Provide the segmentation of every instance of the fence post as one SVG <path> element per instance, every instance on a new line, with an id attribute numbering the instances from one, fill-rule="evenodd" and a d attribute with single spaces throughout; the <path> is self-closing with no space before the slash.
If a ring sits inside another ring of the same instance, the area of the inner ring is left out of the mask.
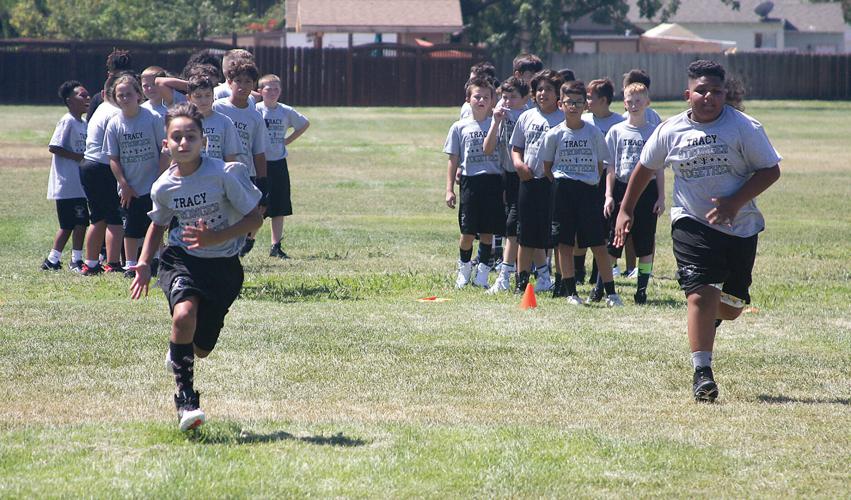
<path id="1" fill-rule="evenodd" d="M 422 63 L 423 63 L 422 59 L 424 56 L 422 48 L 417 46 L 415 53 L 416 60 L 415 63 L 415 104 L 418 108 L 422 106 Z"/>
<path id="2" fill-rule="evenodd" d="M 346 106 L 353 106 L 353 49 L 351 45 L 347 48 L 346 57 Z"/>

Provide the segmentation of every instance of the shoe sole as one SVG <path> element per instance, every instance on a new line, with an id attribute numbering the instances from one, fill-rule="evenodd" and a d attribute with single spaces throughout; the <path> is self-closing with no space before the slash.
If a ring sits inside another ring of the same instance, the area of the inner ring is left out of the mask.
<path id="1" fill-rule="evenodd" d="M 703 387 L 699 388 L 694 391 L 694 398 L 696 402 L 706 402 L 710 403 L 715 401 L 718 397 L 719 393 L 717 385 L 713 383 L 714 384 L 707 384 Z"/>
<path id="2" fill-rule="evenodd" d="M 180 422 L 179 427 L 180 431 L 184 432 L 196 429 L 205 423 L 205 415 L 201 409 L 189 412 L 188 411 L 188 415 L 184 415 L 184 418 Z"/>

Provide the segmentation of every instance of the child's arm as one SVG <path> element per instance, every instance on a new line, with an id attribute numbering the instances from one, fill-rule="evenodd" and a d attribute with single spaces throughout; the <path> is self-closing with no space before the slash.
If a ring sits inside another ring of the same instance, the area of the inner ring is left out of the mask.
<path id="1" fill-rule="evenodd" d="M 152 223 L 148 228 L 141 253 L 136 266 L 131 269 L 136 271 L 135 277 L 130 287 L 132 300 L 139 299 L 143 294 L 147 296 L 151 276 L 150 263 L 163 238 L 164 233 L 168 228 L 168 226 L 162 226 Z"/>
<path id="2" fill-rule="evenodd" d="M 253 155 L 254 164 L 257 178 L 267 178 L 267 162 L 265 152 L 261 152 Z"/>
<path id="3" fill-rule="evenodd" d="M 120 162 L 119 157 L 115 156 L 110 156 L 110 168 L 118 183 L 121 189 L 120 198 L 121 207 L 128 208 L 132 198 L 138 197 L 138 195 L 128 183 L 124 174 L 123 168 Z"/>
<path id="4" fill-rule="evenodd" d="M 454 189 L 456 174 L 458 170 L 460 160 L 458 156 L 449 154 L 448 167 L 446 185 L 446 205 L 450 208 L 455 208 L 456 201 L 456 197 Z"/>
<path id="5" fill-rule="evenodd" d="M 553 161 L 550 161 L 544 160 L 543 164 L 544 168 L 544 176 L 552 182 L 554 182 L 554 177 L 552 171 L 552 169 Z"/>
<path id="6" fill-rule="evenodd" d="M 188 82 L 182 79 L 173 77 L 157 77 L 155 80 L 155 85 L 160 89 L 177 90 L 183 93 L 188 93 Z"/>
<path id="7" fill-rule="evenodd" d="M 262 226 L 263 218 L 258 208 L 254 208 L 238 222 L 220 231 L 216 231 L 209 229 L 203 219 L 199 219 L 196 226 L 184 226 L 182 240 L 190 245 L 187 248 L 191 250 L 203 247 L 213 246 L 249 233 L 254 233 Z"/>
<path id="8" fill-rule="evenodd" d="M 239 162 L 239 156 L 234 154 L 230 154 L 232 155 L 223 155 L 223 159 L 226 163 L 235 162 Z"/>
<path id="9" fill-rule="evenodd" d="M 614 201 L 613 194 L 616 176 L 615 175 L 614 166 L 610 164 L 607 169 L 605 179 L 606 184 L 605 195 L 605 199 L 603 211 L 604 217 L 608 218 L 611 216 L 614 208 Z"/>
<path id="10" fill-rule="evenodd" d="M 519 178 L 522 181 L 527 181 L 532 179 L 532 173 L 530 168 L 525 163 L 523 160 L 524 149 L 519 148 L 513 145 L 511 153 L 512 161 Z"/>
<path id="11" fill-rule="evenodd" d="M 67 150 L 59 146 L 49 146 L 49 152 L 57 156 L 68 159 L 72 160 L 79 163 L 83 160 L 84 156 L 82 153 L 76 153 Z"/>
<path id="12" fill-rule="evenodd" d="M 310 126 L 310 122 L 306 121 L 305 125 L 301 128 L 293 131 L 285 140 L 285 145 L 289 145 L 301 136 Z"/>
<path id="13" fill-rule="evenodd" d="M 501 108 L 496 108 L 493 113 L 493 118 L 489 129 L 483 143 L 483 150 L 484 154 L 489 155 L 493 154 L 498 144 L 500 125 L 503 120 L 505 113 Z"/>
<path id="14" fill-rule="evenodd" d="M 757 170 L 752 176 L 737 192 L 730 196 L 726 197 L 711 198 L 711 200 L 716 206 L 705 215 L 710 224 L 718 224 L 731 225 L 740 208 L 763 192 L 780 178 L 780 167 L 776 163 L 773 167 Z"/>
<path id="15" fill-rule="evenodd" d="M 657 171 L 656 176 L 657 196 L 657 200 L 654 204 L 653 209 L 653 213 L 660 217 L 664 213 L 665 209 L 665 178 L 664 169 Z"/>

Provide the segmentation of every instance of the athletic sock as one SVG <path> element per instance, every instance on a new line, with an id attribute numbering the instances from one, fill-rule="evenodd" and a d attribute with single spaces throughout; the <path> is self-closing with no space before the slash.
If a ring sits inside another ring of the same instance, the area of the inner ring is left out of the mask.
<path id="1" fill-rule="evenodd" d="M 606 295 L 611 295 L 616 294 L 615 285 L 614 281 L 609 281 L 611 282 L 607 282 L 603 283 L 603 285 Z"/>
<path id="2" fill-rule="evenodd" d="M 99 260 L 85 260 L 84 262 L 87 267 L 92 268 L 96 267 L 99 263 Z"/>
<path id="3" fill-rule="evenodd" d="M 83 251 L 81 250 L 72 249 L 72 261 L 74 262 L 78 262 L 82 260 L 83 260 Z"/>
<path id="4" fill-rule="evenodd" d="M 479 263 L 482 263 L 486 265 L 489 265 L 491 257 L 492 251 L 492 244 L 487 244 L 480 242 L 478 249 L 478 259 Z"/>
<path id="5" fill-rule="evenodd" d="M 501 265 L 501 272 L 505 273 L 510 275 L 511 274 L 515 272 L 515 265 L 510 263 L 503 262 Z"/>
<path id="6" fill-rule="evenodd" d="M 560 284 L 560 283 L 562 279 L 562 274 L 558 272 L 557 272 L 553 274 L 553 278 L 554 276 L 553 283 Z"/>
<path id="7" fill-rule="evenodd" d="M 592 259 L 592 267 L 590 277 L 590 281 L 595 282 L 597 281 L 598 275 L 598 269 L 596 261 L 596 259 Z"/>
<path id="8" fill-rule="evenodd" d="M 126 260 L 126 268 L 128 268 L 128 269 L 136 266 L 137 265 L 137 261 L 133 260 L 133 261 L 128 260 L 127 262 Z"/>
<path id="9" fill-rule="evenodd" d="M 651 261 L 651 263 L 638 263 L 638 275 L 637 290 L 646 290 L 648 285 L 652 270 L 653 265 Z"/>
<path id="10" fill-rule="evenodd" d="M 585 275 L 585 258 L 584 254 L 579 256 L 573 256 L 574 265 L 576 274 Z"/>
<path id="11" fill-rule="evenodd" d="M 568 278 L 562 278 L 562 291 L 565 296 L 570 296 L 577 295 L 576 282 L 576 277 L 572 277 Z"/>
<path id="12" fill-rule="evenodd" d="M 472 248 L 466 250 L 462 249 L 459 248 L 459 258 L 462 263 L 467 263 L 471 261 L 472 255 Z"/>
<path id="13" fill-rule="evenodd" d="M 692 363 L 695 370 L 705 367 L 711 367 L 712 355 L 712 351 L 696 351 L 691 353 Z"/>
<path id="14" fill-rule="evenodd" d="M 716 319 L 714 325 L 716 329 L 721 325 L 722 321 L 721 319 Z"/>
<path id="15" fill-rule="evenodd" d="M 194 376 L 194 351 L 192 343 L 184 344 L 177 344 L 169 341 L 170 356 L 174 372 L 175 380 L 178 392 L 183 391 L 191 392 L 195 389 L 193 388 Z"/>
<path id="16" fill-rule="evenodd" d="M 55 249 L 52 249 L 49 253 L 47 259 L 51 264 L 57 264 L 61 259 L 62 252 Z"/>

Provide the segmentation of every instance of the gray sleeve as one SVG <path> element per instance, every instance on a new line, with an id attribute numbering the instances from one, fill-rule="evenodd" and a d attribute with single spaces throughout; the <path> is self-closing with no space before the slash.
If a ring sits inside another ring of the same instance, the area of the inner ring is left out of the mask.
<path id="1" fill-rule="evenodd" d="M 169 206 L 168 200 L 165 200 L 161 194 L 167 190 L 161 189 L 156 184 L 151 192 L 152 210 L 148 212 L 148 216 L 155 225 L 162 226 L 168 226 L 170 223 L 174 215 L 174 211 Z"/>
<path id="2" fill-rule="evenodd" d="M 558 134 L 552 131 L 556 129 L 552 129 L 546 133 L 543 139 L 543 145 L 539 153 L 541 161 L 554 162 L 559 141 Z"/>
<path id="3" fill-rule="evenodd" d="M 237 155 L 244 154 L 242 142 L 240 140 L 235 126 L 229 118 L 225 117 L 222 121 L 222 136 L 221 153 L 223 156 Z"/>
<path id="4" fill-rule="evenodd" d="M 665 138 L 663 134 L 664 127 L 661 126 L 656 128 L 646 142 L 641 152 L 640 159 L 640 163 L 645 167 L 654 170 L 664 169 L 667 156 L 668 150 Z"/>
<path id="5" fill-rule="evenodd" d="M 743 127 L 742 136 L 742 153 L 749 169 L 754 171 L 757 170 L 770 168 L 779 163 L 782 158 L 772 146 L 762 125 L 757 122 L 749 122 Z"/>
<path id="6" fill-rule="evenodd" d="M 611 165 L 616 166 L 618 136 L 617 138 L 617 129 L 613 127 L 606 135 L 605 140 L 605 144 L 607 151 L 608 149 L 609 158 L 604 160 L 603 159 L 604 163 Z"/>
<path id="7" fill-rule="evenodd" d="M 510 146 L 519 148 L 520 149 L 525 149 L 525 139 L 524 130 L 526 125 L 522 115 L 521 116 L 516 123 L 510 139 Z"/>
<path id="8" fill-rule="evenodd" d="M 59 147 L 68 151 L 73 151 L 73 147 L 70 138 L 72 128 L 67 120 L 61 119 L 58 123 L 50 140 L 49 145 Z"/>
<path id="9" fill-rule="evenodd" d="M 226 175 L 224 176 L 223 187 L 227 198 L 231 205 L 239 212 L 244 215 L 252 211 L 259 203 L 261 196 L 261 192 L 251 181 L 249 176 L 247 167 L 242 163 L 235 162 L 231 163 L 226 163 L 225 168 Z"/>
<path id="10" fill-rule="evenodd" d="M 461 155 L 461 140 L 459 128 L 457 122 L 450 127 L 450 129 L 445 142 L 443 151 L 444 153 L 460 157 Z"/>
<path id="11" fill-rule="evenodd" d="M 302 128 L 308 123 L 308 119 L 303 115 L 293 108 L 289 106 L 286 110 L 288 117 L 288 121 L 291 126 L 296 130 L 300 130 Z"/>
<path id="12" fill-rule="evenodd" d="M 612 162 L 612 157 L 607 146 L 605 139 L 603 135 L 599 130 L 595 130 L 593 134 L 594 147 L 597 155 L 598 161 L 608 164 Z"/>
<path id="13" fill-rule="evenodd" d="M 110 120 L 105 129 L 104 136 L 103 153 L 111 157 L 116 157 L 120 156 L 120 147 L 118 141 L 118 136 L 116 123 L 114 120 Z"/>
<path id="14" fill-rule="evenodd" d="M 270 148 L 267 129 L 265 125 L 265 121 L 258 111 L 258 120 L 255 120 L 255 129 L 253 133 L 252 151 L 250 152 L 251 156 L 263 153 L 265 156 Z"/>
<path id="15" fill-rule="evenodd" d="M 165 141 L 165 128 L 164 119 L 158 115 L 154 115 L 153 125 L 154 129 L 154 136 L 156 148 L 158 152 L 162 150 L 164 139 Z"/>

